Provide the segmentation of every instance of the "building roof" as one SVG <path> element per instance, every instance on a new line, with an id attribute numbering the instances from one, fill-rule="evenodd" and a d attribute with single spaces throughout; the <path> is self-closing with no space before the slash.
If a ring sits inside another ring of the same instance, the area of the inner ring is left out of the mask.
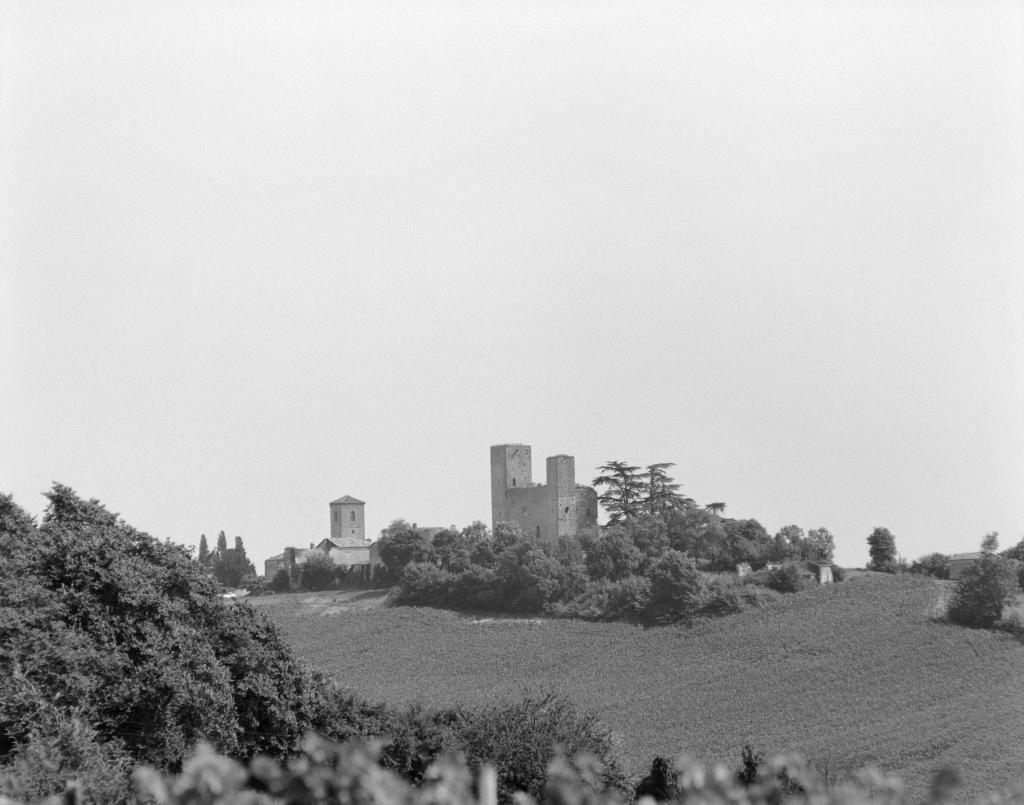
<path id="1" fill-rule="evenodd" d="M 961 560 L 977 560 L 981 558 L 983 554 L 979 552 L 970 552 L 964 553 L 955 554 L 950 557 L 950 561 Z"/>
<path id="2" fill-rule="evenodd" d="M 335 500 L 331 501 L 331 504 L 352 504 L 365 505 L 365 502 L 348 495 L 345 495 Z"/>

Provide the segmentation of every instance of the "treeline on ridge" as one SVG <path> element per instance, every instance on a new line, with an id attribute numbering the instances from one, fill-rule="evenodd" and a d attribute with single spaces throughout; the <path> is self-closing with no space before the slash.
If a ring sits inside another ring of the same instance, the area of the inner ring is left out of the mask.
<path id="1" fill-rule="evenodd" d="M 772 538 L 758 521 L 721 518 L 716 512 L 691 506 L 662 512 L 640 514 L 604 529 L 603 534 L 561 539 L 552 545 L 524 536 L 515 524 L 499 523 L 492 536 L 481 522 L 462 529 L 447 528 L 429 538 L 400 520 L 385 529 L 380 542 L 380 556 L 398 587 L 398 603 L 524 614 L 543 614 L 598 620 L 626 620 L 649 624 L 687 621 L 697 617 L 726 614 L 767 603 L 779 592 L 794 592 L 815 582 L 803 561 L 830 563 L 835 541 L 825 528 L 805 534 L 798 526 L 787 526 Z M 746 563 L 752 571 L 741 579 L 734 571 L 739 563 Z"/>

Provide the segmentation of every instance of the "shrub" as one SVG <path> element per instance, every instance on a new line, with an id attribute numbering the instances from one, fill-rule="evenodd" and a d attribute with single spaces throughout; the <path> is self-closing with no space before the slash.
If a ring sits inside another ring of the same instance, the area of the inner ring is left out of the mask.
<path id="1" fill-rule="evenodd" d="M 1004 608 L 1014 600 L 1018 589 L 1017 565 L 1015 561 L 990 553 L 983 556 L 964 570 L 948 610 L 949 618 L 959 624 L 975 628 L 988 628 L 1000 619 Z"/>
<path id="2" fill-rule="evenodd" d="M 218 585 L 182 547 L 157 540 L 128 526 L 96 501 L 84 501 L 66 487 L 55 485 L 42 523 L 37 529 L 7 497 L 0 496 L 0 538 L 6 560 L 0 563 L 0 756 L 61 735 L 40 733 L 41 725 L 61 725 L 73 717 L 93 726 L 98 744 L 119 745 L 133 760 L 167 768 L 179 763 L 187 748 L 203 737 L 222 750 L 247 757 L 258 752 L 285 753 L 311 724 L 307 707 L 314 683 L 265 617 L 243 603 L 224 603 Z M 57 707 L 58 718 L 46 714 Z"/>
<path id="3" fill-rule="evenodd" d="M 540 613 L 545 605 L 566 597 L 564 593 L 573 580 L 571 576 L 572 570 L 547 553 L 542 546 L 523 540 L 505 548 L 499 555 L 496 570 L 496 578 L 505 602 L 504 608 L 511 612 Z"/>
<path id="4" fill-rule="evenodd" d="M 288 572 L 283 568 L 276 572 L 270 583 L 270 589 L 277 593 L 289 592 L 290 587 L 290 578 Z"/>
<path id="5" fill-rule="evenodd" d="M 587 582 L 582 592 L 566 601 L 549 604 L 544 611 L 557 617 L 567 617 L 588 620 L 621 620 L 634 621 L 641 620 L 649 606 L 651 585 L 649 578 L 630 576 L 618 581 L 601 580 Z"/>
<path id="6" fill-rule="evenodd" d="M 940 579 L 949 579 L 949 564 L 950 558 L 948 555 L 936 552 L 919 558 L 912 563 L 909 567 L 909 572 L 913 573 L 933 576 Z"/>
<path id="7" fill-rule="evenodd" d="M 768 571 L 765 578 L 765 583 L 769 588 L 782 593 L 791 593 L 798 592 L 808 586 L 808 580 L 801 568 L 795 563 L 789 562 Z"/>
<path id="8" fill-rule="evenodd" d="M 613 581 L 622 579 L 632 575 L 640 565 L 642 554 L 628 534 L 618 527 L 604 535 L 586 538 L 583 542 L 587 572 L 592 579 L 609 579 Z"/>
<path id="9" fill-rule="evenodd" d="M 306 561 L 301 564 L 299 571 L 299 584 L 302 589 L 309 591 L 322 591 L 330 588 L 334 585 L 336 565 L 333 560 L 323 552 L 311 552 L 312 554 Z"/>
<path id="10" fill-rule="evenodd" d="M 493 705 L 466 717 L 459 729 L 461 747 L 471 766 L 476 768 L 485 763 L 496 765 L 498 770 L 498 793 L 502 802 L 511 802 L 513 793 L 523 791 L 536 799 L 542 795 L 547 777 L 548 761 L 559 752 L 574 755 L 586 752 L 601 763 L 601 781 L 603 785 L 624 789 L 626 781 L 618 750 L 612 735 L 592 713 L 581 711 L 564 699 L 548 694 L 527 696 L 520 701 Z"/>
<path id="11" fill-rule="evenodd" d="M 703 597 L 700 613 L 707 616 L 721 616 L 741 612 L 745 607 L 745 602 L 741 592 L 741 583 L 733 578 L 720 576 L 711 579 L 708 583 L 706 591 Z"/>
<path id="12" fill-rule="evenodd" d="M 130 775 L 133 765 L 119 742 L 104 742 L 93 727 L 83 720 L 80 715 L 62 713 L 55 708 L 43 708 L 41 721 L 30 730 L 26 740 L 17 747 L 0 771 L 0 799 L 8 797 L 26 800 L 35 800 L 64 793 L 69 779 L 74 779 L 79 790 L 84 792 L 86 801 L 102 805 L 119 805 L 130 801 Z"/>
<path id="13" fill-rule="evenodd" d="M 649 621 L 657 623 L 666 623 L 689 620 L 698 614 L 703 604 L 706 591 L 706 584 L 704 578 L 694 565 L 692 560 L 678 551 L 670 550 L 652 567 L 650 574 L 651 592 L 649 603 L 644 616 Z"/>
<path id="14" fill-rule="evenodd" d="M 737 586 L 737 594 L 744 609 L 749 608 L 759 608 L 764 607 L 778 600 L 780 596 L 778 592 L 766 587 L 758 585 L 743 584 Z"/>
<path id="15" fill-rule="evenodd" d="M 415 562 L 407 565 L 403 571 L 399 581 L 398 595 L 396 599 L 398 603 L 416 605 L 428 605 L 445 606 L 449 600 L 449 590 L 453 581 L 453 574 L 441 569 L 429 562 Z"/>
<path id="16" fill-rule="evenodd" d="M 634 791 L 634 799 L 638 801 L 644 797 L 652 798 L 657 802 L 665 802 L 674 800 L 678 797 L 679 791 L 677 776 L 670 762 L 665 757 L 655 756 L 649 774 L 641 780 Z"/>
<path id="17" fill-rule="evenodd" d="M 489 610 L 500 609 L 502 602 L 500 592 L 497 588 L 497 575 L 494 569 L 474 564 L 471 564 L 467 570 L 453 579 L 451 587 L 450 600 L 452 606 L 463 608 Z"/>
<path id="18" fill-rule="evenodd" d="M 505 803 L 516 790 L 540 793 L 545 786 L 547 761 L 561 748 L 573 753 L 585 752 L 596 758 L 605 770 L 601 777 L 609 784 L 622 785 L 626 779 L 621 769 L 618 748 L 611 734 L 592 713 L 580 710 L 559 696 L 530 694 L 517 701 L 503 702 L 482 708 L 459 707 L 435 710 L 414 706 L 404 710 L 369 704 L 347 693 L 324 699 L 321 720 L 329 727 L 329 736 L 340 741 L 372 737 L 381 739 L 380 764 L 417 786 L 429 782 L 429 768 L 446 755 L 458 751 L 475 770 L 487 763 L 497 769 L 499 790 Z"/>

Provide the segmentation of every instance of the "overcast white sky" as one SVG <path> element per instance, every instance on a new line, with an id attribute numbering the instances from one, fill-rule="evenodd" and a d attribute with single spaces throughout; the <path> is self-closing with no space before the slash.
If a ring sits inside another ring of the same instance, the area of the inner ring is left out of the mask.
<path id="1" fill-rule="evenodd" d="M 191 545 L 222 530 L 242 536 L 254 560 L 329 534 L 327 501 L 346 493 L 365 500 L 371 533 L 400 516 L 429 526 L 489 519 L 488 446 L 501 442 L 532 443 L 537 479 L 546 455 L 573 453 L 582 483 L 606 460 L 677 461 L 676 476 L 698 502 L 726 501 L 728 515 L 758 518 L 772 533 L 787 523 L 833 530 L 841 564 L 862 565 L 871 528 L 889 526 L 903 555 L 970 550 L 992 529 L 1010 546 L 1024 535 L 1024 10 L 1022 2 L 455 2 L 0 2 L 0 488 L 37 515 L 54 479 L 101 500 L 136 527 Z"/>

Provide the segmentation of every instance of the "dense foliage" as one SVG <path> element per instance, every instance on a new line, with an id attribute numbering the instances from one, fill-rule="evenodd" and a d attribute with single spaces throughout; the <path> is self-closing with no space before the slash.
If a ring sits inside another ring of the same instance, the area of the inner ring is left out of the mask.
<path id="1" fill-rule="evenodd" d="M 0 501 L 0 758 L 10 754 L 42 724 L 81 723 L 94 730 L 96 740 L 131 759 L 170 769 L 197 740 L 205 739 L 222 751 L 245 757 L 261 752 L 279 753 L 288 749 L 311 724 L 317 686 L 263 615 L 247 607 L 224 604 L 218 584 L 179 546 L 159 541 L 127 525 L 95 500 L 85 501 L 68 488 L 56 484 L 48 495 L 49 504 L 38 528 L 6 495 Z"/>
<path id="2" fill-rule="evenodd" d="M 950 560 L 950 556 L 939 552 L 935 552 L 921 557 L 910 564 L 909 572 L 925 575 L 929 575 L 941 579 L 948 579 L 950 570 L 949 566 Z"/>
<path id="3" fill-rule="evenodd" d="M 140 798 L 164 805 L 256 805 L 267 801 L 311 805 L 342 802 L 387 805 L 491 805 L 496 801 L 493 771 L 489 769 L 475 769 L 456 756 L 432 765 L 426 782 L 414 787 L 383 767 L 374 747 L 358 743 L 336 744 L 310 736 L 304 741 L 302 754 L 284 764 L 263 759 L 243 765 L 201 746 L 178 775 L 167 778 L 149 770 L 136 775 Z M 859 805 L 878 801 L 895 805 L 923 800 L 908 796 L 900 780 L 867 766 L 842 785 L 830 785 L 799 757 L 777 757 L 767 762 L 748 748 L 740 775 L 721 766 L 710 770 L 690 761 L 671 765 L 660 758 L 661 785 L 649 785 L 643 792 L 652 800 L 690 805 L 778 805 L 782 800 L 797 805 Z M 547 761 L 542 789 L 516 797 L 520 805 L 624 805 L 628 800 L 622 791 L 607 785 L 601 764 L 589 756 L 560 754 Z M 923 805 L 939 805 L 959 793 L 957 774 L 942 768 L 934 775 Z M 1024 788 L 1019 786 L 988 798 L 989 805 L 1007 805 L 1024 802 Z"/>
<path id="4" fill-rule="evenodd" d="M 396 520 L 382 539 L 381 554 L 393 560 L 387 572 L 399 582 L 398 603 L 522 614 L 545 614 L 594 620 L 625 620 L 648 624 L 663 624 L 737 612 L 767 603 L 775 592 L 795 592 L 816 582 L 801 560 L 829 561 L 835 541 L 827 529 L 812 530 L 807 537 L 797 526 L 786 526 L 773 539 L 757 521 L 729 519 L 697 506 L 684 506 L 628 518 L 598 534 L 586 534 L 550 545 L 523 534 L 515 524 L 499 523 L 492 539 L 479 522 L 462 530 L 446 529 L 429 538 Z M 740 562 L 751 568 L 763 568 L 770 562 L 775 569 L 756 571 L 743 580 L 734 571 Z"/>
<path id="5" fill-rule="evenodd" d="M 248 760 L 260 753 L 281 758 L 293 752 L 301 735 L 312 729 L 335 738 L 380 738 L 385 742 L 380 761 L 412 782 L 421 782 L 428 767 L 443 753 L 459 750 L 475 765 L 495 763 L 503 801 L 517 789 L 539 793 L 544 783 L 546 762 L 558 746 L 600 757 L 610 783 L 623 781 L 610 735 L 595 719 L 557 696 L 534 696 L 478 708 L 431 709 L 374 705 L 342 691 L 303 667 L 262 612 L 221 598 L 219 585 L 185 549 L 135 530 L 94 500 L 85 501 L 65 486 L 54 485 L 41 525 L 37 525 L 5 495 L 0 501 L 0 795 L 33 798 L 58 792 L 67 776 L 78 776 L 97 803 L 126 801 L 128 772 L 140 762 L 165 770 L 177 768 L 188 750 L 200 740 L 229 756 Z"/>

